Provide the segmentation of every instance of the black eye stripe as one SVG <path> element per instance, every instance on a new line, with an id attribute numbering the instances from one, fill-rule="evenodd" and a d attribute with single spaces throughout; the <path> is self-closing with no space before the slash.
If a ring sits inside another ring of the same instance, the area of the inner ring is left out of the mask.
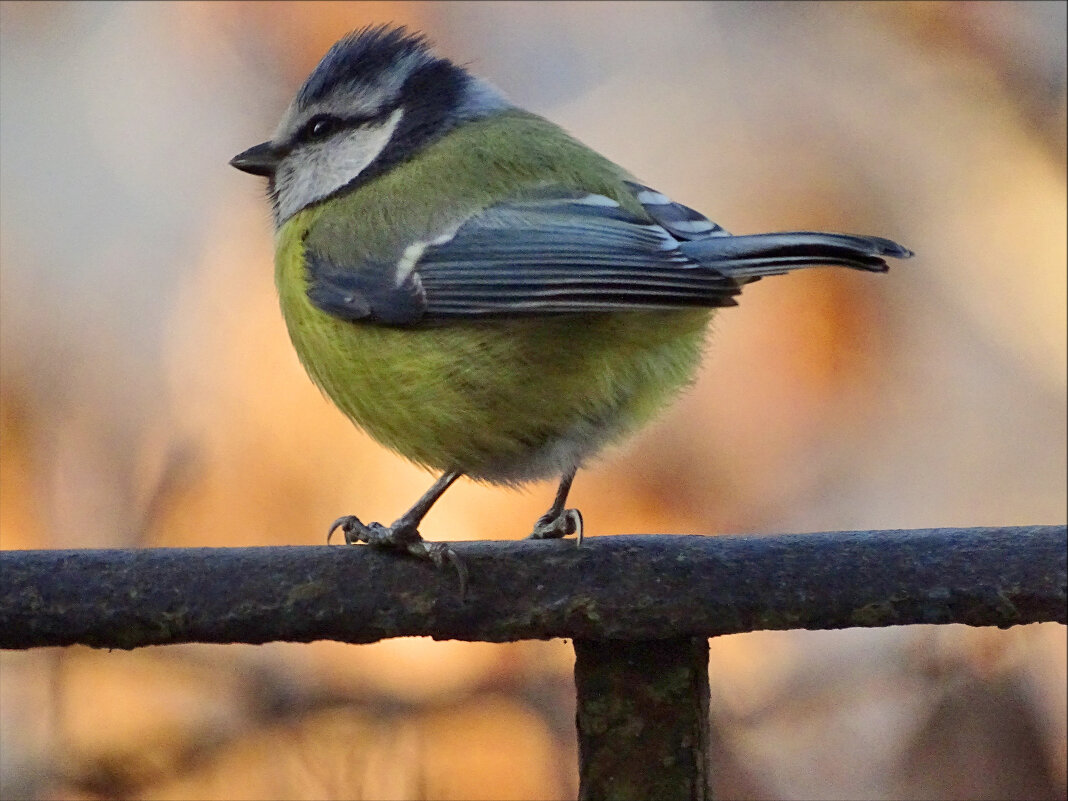
<path id="1" fill-rule="evenodd" d="M 297 132 L 293 139 L 294 144 L 304 142 L 324 141 L 339 132 L 345 130 L 352 130 L 380 123 L 389 117 L 396 107 L 388 106 L 370 114 L 350 115 L 346 116 L 327 114 L 318 114 L 309 119 Z"/>
<path id="2" fill-rule="evenodd" d="M 324 114 L 317 114 L 308 120 L 297 132 L 294 137 L 294 142 L 307 141 L 312 141 L 324 139 L 340 128 L 342 123 L 338 117 Z"/>
<path id="3" fill-rule="evenodd" d="M 356 115 L 340 118 L 345 127 L 360 127 L 377 123 L 383 121 L 389 117 L 395 109 L 395 107 L 385 107 L 371 114 L 361 115 Z"/>

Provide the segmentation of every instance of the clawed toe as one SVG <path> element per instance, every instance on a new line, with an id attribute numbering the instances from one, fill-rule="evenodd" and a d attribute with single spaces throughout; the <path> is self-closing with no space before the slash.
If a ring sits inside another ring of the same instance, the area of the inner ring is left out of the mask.
<path id="1" fill-rule="evenodd" d="M 577 544 L 581 545 L 583 537 L 583 521 L 581 513 L 578 509 L 566 509 L 557 514 L 548 513 L 540 518 L 535 525 L 528 539 L 549 539 L 562 538 L 573 534 L 577 534 Z"/>
<path id="2" fill-rule="evenodd" d="M 366 525 L 353 515 L 348 515 L 339 518 L 332 523 L 327 534 L 328 545 L 335 531 L 340 529 L 347 544 L 365 543 L 375 545 L 402 547 L 409 541 L 404 539 L 392 528 L 388 528 L 377 522 Z"/>
<path id="3" fill-rule="evenodd" d="M 346 544 L 354 544 L 360 541 L 360 532 L 366 528 L 358 518 L 351 515 L 347 515 L 339 518 L 332 523 L 327 534 L 327 544 L 330 544 L 333 534 L 340 528 Z"/>
<path id="4" fill-rule="evenodd" d="M 407 551 L 417 557 L 429 559 L 439 570 L 444 570 L 447 561 L 455 570 L 459 580 L 461 602 L 465 597 L 469 574 L 466 566 L 455 551 L 446 543 L 430 542 L 422 540 L 408 544 Z"/>
<path id="5" fill-rule="evenodd" d="M 459 578 L 461 601 L 465 596 L 468 579 L 468 572 L 466 566 L 452 548 L 444 543 L 436 543 L 424 541 L 418 531 L 412 527 L 404 525 L 403 519 L 389 528 L 375 521 L 368 525 L 364 524 L 355 516 L 349 515 L 338 518 L 332 523 L 327 534 L 328 545 L 334 532 L 340 529 L 348 545 L 364 543 L 372 546 L 402 551 L 419 558 L 431 561 L 439 570 L 444 569 L 446 561 L 455 569 Z"/>

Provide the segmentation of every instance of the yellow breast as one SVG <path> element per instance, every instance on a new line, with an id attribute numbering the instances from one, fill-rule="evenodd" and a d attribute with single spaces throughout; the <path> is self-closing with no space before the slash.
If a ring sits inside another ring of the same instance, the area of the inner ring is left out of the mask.
<path id="1" fill-rule="evenodd" d="M 303 251 L 304 232 L 315 210 L 296 215 L 279 231 L 276 274 L 282 309 L 293 345 L 311 378 L 344 413 L 379 442 L 419 464 L 440 471 L 458 468 L 474 478 L 510 483 L 556 475 L 645 421 L 690 380 L 698 364 L 709 310 L 588 315 L 454 323 L 429 327 L 397 328 L 339 320 L 320 311 L 308 300 Z"/>

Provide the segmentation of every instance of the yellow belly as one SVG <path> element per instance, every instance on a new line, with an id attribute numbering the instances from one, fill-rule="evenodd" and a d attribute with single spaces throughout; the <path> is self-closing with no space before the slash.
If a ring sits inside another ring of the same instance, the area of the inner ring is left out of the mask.
<path id="1" fill-rule="evenodd" d="M 294 347 L 311 378 L 347 416 L 381 443 L 414 462 L 439 471 L 459 469 L 474 478 L 509 483 L 557 475 L 644 422 L 690 381 L 698 365 L 710 310 L 620 313 L 453 323 L 428 327 L 399 328 L 342 321 L 319 311 L 307 299 L 302 236 L 287 235 L 288 224 L 280 232 L 275 273 L 283 312 Z"/>

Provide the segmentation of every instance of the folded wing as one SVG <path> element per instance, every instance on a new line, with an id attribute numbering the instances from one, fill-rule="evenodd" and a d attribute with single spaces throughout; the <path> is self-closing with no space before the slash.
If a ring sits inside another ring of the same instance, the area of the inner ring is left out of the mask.
<path id="1" fill-rule="evenodd" d="M 815 265 L 834 265 L 885 272 L 885 257 L 908 257 L 908 250 L 880 238 L 805 232 L 734 237 L 698 213 L 644 186 L 629 184 L 646 215 L 630 212 L 608 197 L 555 187 L 487 208 L 431 241 L 411 243 L 395 263 L 338 264 L 312 250 L 306 254 L 310 299 L 320 309 L 339 318 L 393 325 L 411 325 L 456 319 L 732 306 L 743 285 L 760 277 Z"/>

